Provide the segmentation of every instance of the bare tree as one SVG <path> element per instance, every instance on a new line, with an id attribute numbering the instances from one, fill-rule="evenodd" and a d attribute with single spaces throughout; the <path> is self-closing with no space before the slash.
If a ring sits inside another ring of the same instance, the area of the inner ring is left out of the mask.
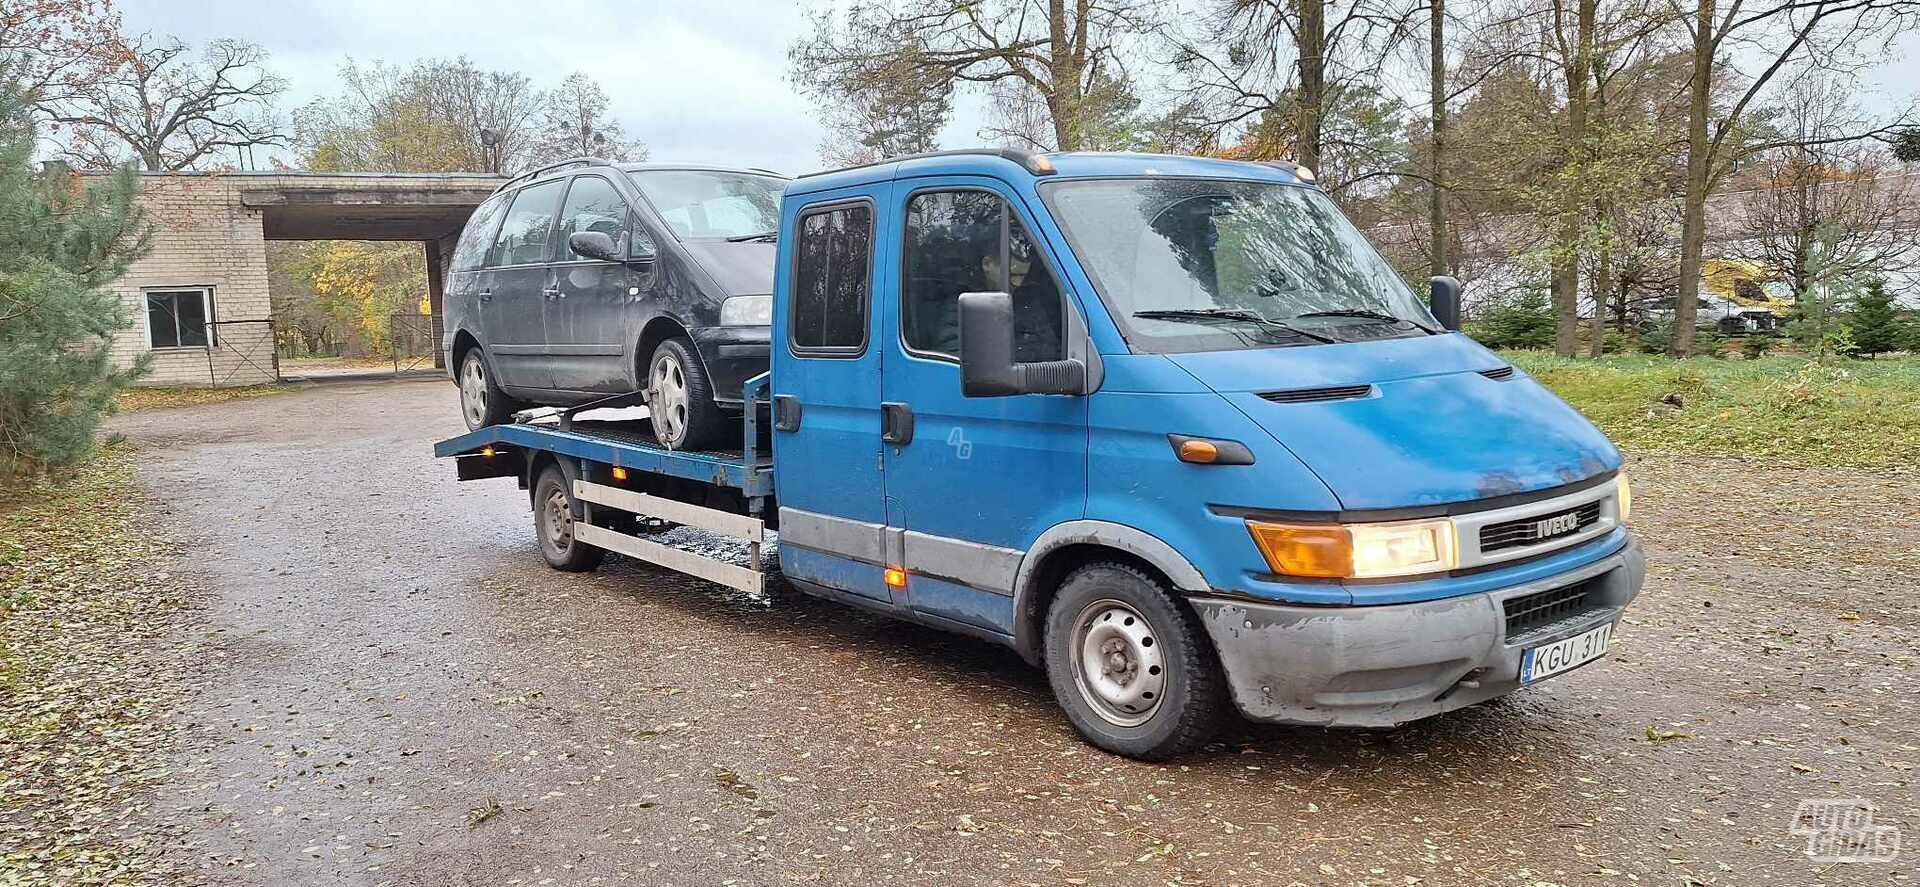
<path id="1" fill-rule="evenodd" d="M 106 73 L 120 59 L 110 50 L 118 43 L 121 21 L 108 3 L 91 0 L 0 0 L 0 59 L 4 59 L 4 72 L 31 102 L 51 101 L 65 96 L 72 86 L 85 83 Z"/>
<path id="2" fill-rule="evenodd" d="M 55 135 L 68 155 L 88 166 L 111 166 L 130 153 L 149 171 L 171 171 L 195 168 L 229 150 L 238 152 L 255 147 L 283 145 L 287 142 L 272 113 L 272 101 L 285 90 L 285 82 L 265 69 L 266 53 L 257 45 L 235 39 L 213 39 L 197 56 L 181 40 L 143 35 L 118 40 L 100 51 L 116 61 L 97 77 L 71 84 L 42 98 L 41 109 L 56 126 Z"/>
<path id="3" fill-rule="evenodd" d="M 639 161 L 648 158 L 648 149 L 642 141 L 627 137 L 621 122 L 608 113 L 610 102 L 601 85 L 583 73 L 575 72 L 548 95 L 535 148 L 535 162 L 551 162 L 572 157 L 593 156 L 619 161 Z"/>
<path id="4" fill-rule="evenodd" d="M 312 102 L 296 114 L 295 146 L 303 164 L 309 169 L 421 172 L 466 171 L 502 172 L 526 167 L 533 159 L 540 116 L 547 100 L 523 74 L 481 70 L 465 59 L 422 61 L 407 70 L 378 62 L 363 64 L 349 59 L 340 68 L 345 90 L 337 96 Z"/>
<path id="5" fill-rule="evenodd" d="M 1121 42 L 1156 29 L 1157 4 L 1148 0 L 912 0 L 899 4 L 868 1 L 856 5 L 836 21 L 831 5 L 815 12 L 813 34 L 794 43 L 789 52 L 793 80 L 807 93 L 843 88 L 858 94 L 884 93 L 895 83 L 1022 84 L 1045 108 L 1053 130 L 1053 148 L 1078 151 L 1085 143 L 1090 95 L 1104 77 L 1118 76 Z"/>
<path id="6" fill-rule="evenodd" d="M 1775 120 L 1781 136 L 1793 143 L 1769 150 L 1753 160 L 1741 181 L 1753 188 L 1728 198 L 1738 202 L 1727 251 L 1733 256 L 1760 264 L 1791 286 L 1796 303 L 1831 303 L 1833 293 L 1871 277 L 1920 272 L 1920 188 L 1877 143 L 1843 138 L 1868 126 L 1851 97 L 1858 91 L 1842 77 L 1816 74 L 1798 79 L 1787 89 Z"/>
<path id="7" fill-rule="evenodd" d="M 856 165 L 884 158 L 932 151 L 937 147 L 939 134 L 949 120 L 952 108 L 953 80 L 942 72 L 919 67 L 909 51 L 882 62 L 869 76 L 850 80 L 795 78 L 816 103 L 827 133 L 818 148 L 822 160 L 831 165 Z"/>
<path id="8" fill-rule="evenodd" d="M 1769 0 L 1756 6 L 1740 0 L 1694 0 L 1696 7 L 1688 9 L 1678 0 L 1667 0 L 1686 27 L 1692 48 L 1692 73 L 1686 89 L 1689 105 L 1678 289 L 1671 353 L 1684 357 L 1692 352 L 1707 226 L 1706 201 L 1738 160 L 1785 144 L 1775 139 L 1751 138 L 1747 116 L 1782 71 L 1807 66 L 1841 72 L 1859 65 L 1875 47 L 1883 51 L 1897 35 L 1920 22 L 1920 0 Z M 1722 108 L 1714 107 L 1715 89 L 1729 80 L 1744 81 L 1745 86 Z M 1745 76 L 1730 69 L 1725 56 L 1736 52 L 1747 63 Z M 1847 139 L 1861 139 L 1887 128 L 1877 125 L 1870 131 L 1841 134 Z"/>

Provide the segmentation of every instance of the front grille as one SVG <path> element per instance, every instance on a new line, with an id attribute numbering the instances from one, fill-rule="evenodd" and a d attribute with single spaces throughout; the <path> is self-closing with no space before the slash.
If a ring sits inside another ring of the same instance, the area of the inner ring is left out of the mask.
<path id="1" fill-rule="evenodd" d="M 1543 522 L 1570 513 L 1544 514 L 1487 525 L 1481 528 L 1479 534 L 1480 549 L 1482 553 L 1530 545 L 1550 539 L 1574 534 L 1593 526 L 1601 518 L 1601 502 L 1595 501 L 1578 507 L 1571 512 L 1575 519 L 1573 526 L 1549 534 L 1543 534 L 1541 526 Z"/>
<path id="2" fill-rule="evenodd" d="M 1509 598 L 1502 602 L 1505 615 L 1506 636 L 1510 639 L 1530 631 L 1589 611 L 1588 598 L 1592 580 L 1570 586 Z"/>
<path id="3" fill-rule="evenodd" d="M 1494 380 L 1505 380 L 1512 377 L 1514 373 L 1514 368 L 1510 365 L 1494 369 L 1478 371 L 1482 376 Z"/>
<path id="4" fill-rule="evenodd" d="M 1268 392 L 1258 395 L 1263 399 L 1278 403 L 1297 403 L 1352 399 L 1366 397 L 1371 391 L 1371 385 L 1358 385 Z"/>

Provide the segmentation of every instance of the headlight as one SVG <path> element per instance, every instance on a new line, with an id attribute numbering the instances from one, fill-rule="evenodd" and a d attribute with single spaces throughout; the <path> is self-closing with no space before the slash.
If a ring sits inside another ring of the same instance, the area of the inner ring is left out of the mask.
<path id="1" fill-rule="evenodd" d="M 720 313 L 720 325 L 725 326 L 762 326 L 771 324 L 772 295 L 732 296 L 722 302 Z"/>
<path id="2" fill-rule="evenodd" d="M 1619 522 L 1623 526 L 1629 521 L 1631 509 L 1631 494 L 1630 481 L 1627 472 L 1623 469 L 1616 476 L 1616 504 Z"/>
<path id="3" fill-rule="evenodd" d="M 1335 525 L 1293 525 L 1248 521 L 1249 530 L 1273 572 L 1283 575 L 1322 578 L 1376 578 L 1442 572 L 1458 566 L 1456 532 L 1450 519 Z"/>

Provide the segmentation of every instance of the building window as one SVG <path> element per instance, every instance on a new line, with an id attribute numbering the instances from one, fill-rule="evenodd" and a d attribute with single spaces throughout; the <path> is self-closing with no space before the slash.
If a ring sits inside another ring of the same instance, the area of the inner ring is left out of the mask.
<path id="1" fill-rule="evenodd" d="M 210 340 L 210 289 L 158 290 L 146 292 L 149 337 L 151 348 L 208 347 Z"/>

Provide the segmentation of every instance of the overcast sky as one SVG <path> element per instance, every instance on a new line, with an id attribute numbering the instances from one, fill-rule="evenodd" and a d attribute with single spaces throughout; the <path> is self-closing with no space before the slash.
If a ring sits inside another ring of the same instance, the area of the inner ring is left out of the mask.
<path id="1" fill-rule="evenodd" d="M 649 145 L 655 160 L 765 167 L 792 174 L 816 169 L 820 133 L 809 106 L 785 80 L 787 46 L 806 27 L 799 0 L 535 0 L 119 0 L 129 30 L 176 35 L 196 43 L 225 35 L 257 42 L 271 54 L 271 67 L 290 82 L 281 113 L 338 90 L 338 67 L 345 58 L 406 64 L 420 58 L 467 56 L 481 67 L 522 71 L 540 88 L 549 88 L 577 69 L 603 84 L 624 127 Z M 1876 71 L 1867 101 L 1876 106 L 1906 105 L 1920 83 L 1920 36 L 1907 35 L 1891 63 Z M 978 113 L 965 106 L 942 138 L 947 147 L 977 143 Z"/>

